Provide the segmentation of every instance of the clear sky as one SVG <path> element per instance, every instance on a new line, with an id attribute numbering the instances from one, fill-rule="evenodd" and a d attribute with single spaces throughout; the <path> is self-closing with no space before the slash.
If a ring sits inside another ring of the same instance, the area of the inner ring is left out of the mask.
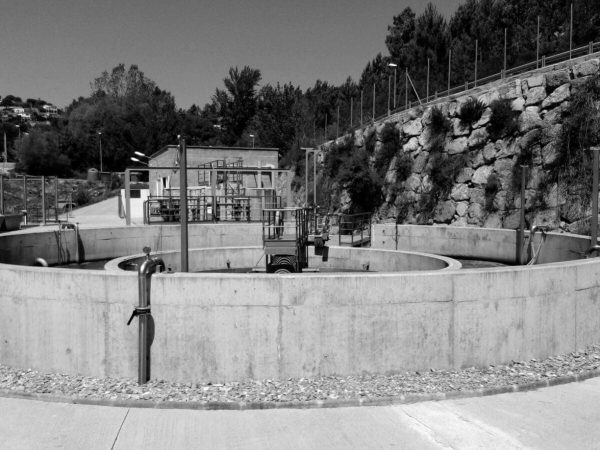
<path id="1" fill-rule="evenodd" d="M 0 26 L 0 96 L 11 94 L 24 98 L 42 98 L 61 107 L 68 105 L 74 98 L 90 95 L 90 82 L 105 70 L 109 71 L 121 62 L 128 66 L 134 63 L 161 88 L 173 93 L 178 107 L 186 108 L 195 103 L 201 106 L 208 102 L 216 87 L 221 87 L 230 67 L 248 65 L 261 71 L 262 83 L 291 82 L 306 89 L 319 79 L 339 85 L 348 75 L 357 80 L 367 62 L 379 52 L 386 54 L 385 36 L 394 16 L 409 6 L 419 15 L 427 2 L 415 0 L 238 0 L 14 0 L 3 2 Z M 464 0 L 433 0 L 434 5 L 448 18 Z"/>

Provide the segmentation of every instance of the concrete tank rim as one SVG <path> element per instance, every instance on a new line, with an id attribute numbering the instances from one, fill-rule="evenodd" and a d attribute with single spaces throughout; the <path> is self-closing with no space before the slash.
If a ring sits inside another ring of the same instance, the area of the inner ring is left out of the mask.
<path id="1" fill-rule="evenodd" d="M 413 255 L 440 261 L 440 260 L 448 265 L 440 269 L 433 269 L 409 271 L 389 271 L 340 273 L 324 273 L 314 272 L 301 274 L 303 278 L 310 276 L 349 276 L 366 275 L 370 276 L 388 274 L 425 273 L 456 271 L 462 269 L 462 264 L 455 259 L 441 255 L 437 255 L 429 253 L 399 250 L 360 248 L 355 248 L 339 246 L 328 246 L 333 248 L 359 252 L 363 251 L 368 252 Z M 111 273 L 118 272 L 126 272 L 118 266 L 124 262 L 132 259 L 136 259 L 144 257 L 144 252 L 139 254 L 129 255 L 116 258 L 109 261 L 104 265 L 104 270 Z M 236 277 L 257 277 L 267 276 L 272 277 L 272 274 L 254 273 L 250 274 L 238 273 L 225 274 L 221 273 L 197 273 L 189 272 L 187 273 L 175 272 L 173 273 L 164 273 L 161 275 L 175 275 L 204 276 L 219 277 L 225 275 L 230 275 Z M 190 249 L 189 252 L 215 250 L 225 250 L 262 249 L 262 246 L 230 246 L 226 247 L 202 247 Z M 151 256 L 159 256 L 167 254 L 176 254 L 180 252 L 179 250 L 167 250 L 165 251 L 157 251 L 151 254 Z M 282 277 L 289 276 L 296 277 L 299 274 L 277 274 Z"/>

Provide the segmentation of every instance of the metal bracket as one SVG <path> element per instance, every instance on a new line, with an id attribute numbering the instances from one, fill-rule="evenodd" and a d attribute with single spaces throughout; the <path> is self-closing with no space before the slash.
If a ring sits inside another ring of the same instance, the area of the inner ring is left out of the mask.
<path id="1" fill-rule="evenodd" d="M 151 315 L 151 307 L 149 306 L 147 307 L 135 307 L 133 312 L 127 323 L 128 327 L 129 326 L 133 319 L 137 316 L 147 315 Z"/>

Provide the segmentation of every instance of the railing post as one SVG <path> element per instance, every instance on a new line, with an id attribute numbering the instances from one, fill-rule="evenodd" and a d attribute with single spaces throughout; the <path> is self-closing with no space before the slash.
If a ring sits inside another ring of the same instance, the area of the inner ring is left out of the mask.
<path id="1" fill-rule="evenodd" d="M 597 246 L 598 232 L 598 196 L 599 174 L 598 159 L 599 161 L 598 152 L 600 151 L 600 147 L 590 147 L 593 154 L 593 175 L 592 198 L 592 206 L 591 229 L 591 247 Z"/>
<path id="2" fill-rule="evenodd" d="M 42 213 L 42 224 L 46 226 L 46 219 L 47 221 L 46 214 L 46 197 L 45 180 L 45 176 L 41 176 L 41 193 L 42 199 L 41 197 Z"/>

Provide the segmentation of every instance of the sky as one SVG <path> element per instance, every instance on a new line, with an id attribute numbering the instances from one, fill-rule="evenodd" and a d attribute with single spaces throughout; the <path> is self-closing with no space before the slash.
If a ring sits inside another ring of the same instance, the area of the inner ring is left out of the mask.
<path id="1" fill-rule="evenodd" d="M 74 98 L 90 96 L 90 83 L 104 71 L 110 71 L 120 63 L 134 64 L 161 88 L 172 93 L 178 107 L 187 108 L 193 104 L 203 106 L 208 103 L 216 88 L 221 88 L 230 67 L 248 66 L 261 70 L 261 84 L 291 83 L 305 89 L 319 79 L 338 85 L 349 76 L 357 80 L 365 66 L 379 51 L 386 56 L 385 37 L 394 17 L 407 6 L 420 15 L 427 2 L 416 0 L 239 0 L 17 0 L 4 3 L 0 21 L 0 96 L 13 95 L 24 98 L 41 98 L 60 107 L 67 106 Z M 448 18 L 464 0 L 432 0 L 438 10 Z"/>

